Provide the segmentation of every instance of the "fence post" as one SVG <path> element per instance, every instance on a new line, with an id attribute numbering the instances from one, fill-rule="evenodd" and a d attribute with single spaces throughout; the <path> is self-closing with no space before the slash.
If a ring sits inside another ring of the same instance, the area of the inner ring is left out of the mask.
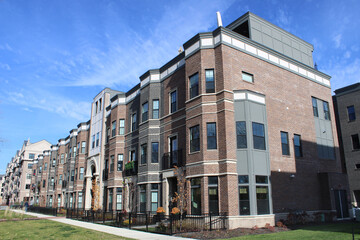
<path id="1" fill-rule="evenodd" d="M 131 211 L 129 214 L 129 229 L 131 229 Z"/>
<path id="2" fill-rule="evenodd" d="M 212 221 L 211 212 L 209 213 L 210 223 L 210 231 L 212 231 Z"/>

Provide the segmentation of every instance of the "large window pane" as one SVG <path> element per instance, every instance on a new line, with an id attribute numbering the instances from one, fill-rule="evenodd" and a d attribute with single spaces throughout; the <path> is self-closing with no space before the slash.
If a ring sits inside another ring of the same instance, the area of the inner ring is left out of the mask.
<path id="1" fill-rule="evenodd" d="M 266 186 L 257 186 L 256 189 L 257 207 L 257 211 L 258 215 L 264 214 L 268 214 L 270 213 L 269 206 L 269 200 L 268 187 Z"/>
<path id="2" fill-rule="evenodd" d="M 347 107 L 348 115 L 348 119 L 349 121 L 353 121 L 356 120 L 355 110 L 354 106 L 349 106 Z"/>
<path id="3" fill-rule="evenodd" d="M 112 134 L 111 132 L 112 135 L 110 136 L 114 137 L 116 134 L 116 121 L 113 121 L 112 124 Z"/>
<path id="4" fill-rule="evenodd" d="M 288 134 L 287 132 L 281 132 L 281 141 L 282 151 L 282 155 L 290 155 L 289 149 Z"/>
<path id="5" fill-rule="evenodd" d="M 147 102 L 143 104 L 142 107 L 142 122 L 146 121 L 147 119 L 148 121 L 148 102 Z"/>
<path id="6" fill-rule="evenodd" d="M 190 152 L 193 152 L 200 151 L 200 138 L 199 125 L 195 126 L 190 128 Z"/>
<path id="7" fill-rule="evenodd" d="M 264 125 L 260 123 L 253 122 L 252 125 L 253 135 L 253 139 L 254 149 L 266 150 L 265 141 L 265 136 Z"/>
<path id="8" fill-rule="evenodd" d="M 244 121 L 239 121 L 237 122 L 236 123 L 237 144 L 237 148 L 239 149 L 243 148 L 247 148 L 247 144 L 246 129 L 246 122 Z"/>
<path id="9" fill-rule="evenodd" d="M 120 119 L 119 122 L 119 135 L 124 135 L 125 131 L 125 119 Z"/>
<path id="10" fill-rule="evenodd" d="M 328 102 L 323 101 L 324 114 L 324 118 L 327 120 L 330 120 L 330 115 L 329 106 Z"/>
<path id="11" fill-rule="evenodd" d="M 217 149 L 217 144 L 216 127 L 216 123 L 207 123 L 207 149 Z"/>
<path id="12" fill-rule="evenodd" d="M 192 98 L 198 95 L 199 95 L 199 82 L 198 73 L 196 73 L 196 74 L 190 77 L 190 98 Z"/>
<path id="13" fill-rule="evenodd" d="M 142 146 L 141 144 L 141 164 L 146 164 L 147 160 L 147 144 L 143 144 Z"/>
<path id="14" fill-rule="evenodd" d="M 159 117 L 159 100 L 153 100 L 153 111 L 152 118 L 154 119 L 158 119 Z"/>
<path id="15" fill-rule="evenodd" d="M 172 113 L 176 111 L 177 111 L 177 93 L 178 92 L 175 91 L 171 92 L 170 97 L 170 104 L 171 102 L 170 108 L 170 112 Z"/>
<path id="16" fill-rule="evenodd" d="M 250 204 L 249 191 L 249 187 L 247 186 L 239 186 L 239 197 L 240 211 L 240 215 L 250 215 Z"/>
<path id="17" fill-rule="evenodd" d="M 154 142 L 152 143 L 151 156 L 151 162 L 154 163 L 158 163 L 158 158 L 159 144 L 158 142 Z"/>
<path id="18" fill-rule="evenodd" d="M 212 69 L 208 70 L 205 71 L 206 85 L 206 93 L 214 93 L 215 91 L 214 74 L 214 70 Z"/>
<path id="19" fill-rule="evenodd" d="M 294 138 L 294 146 L 295 156 L 298 157 L 302 157 L 302 150 L 301 137 L 300 135 L 296 135 L 295 133 Z"/>
<path id="20" fill-rule="evenodd" d="M 312 97 L 312 103 L 313 111 L 313 115 L 316 117 L 318 117 L 318 113 L 317 100 L 316 98 Z"/>

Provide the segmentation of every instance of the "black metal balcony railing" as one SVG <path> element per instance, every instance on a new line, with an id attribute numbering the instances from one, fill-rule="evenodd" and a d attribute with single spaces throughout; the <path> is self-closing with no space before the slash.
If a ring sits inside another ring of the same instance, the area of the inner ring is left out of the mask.
<path id="1" fill-rule="evenodd" d="M 165 152 L 162 158 L 162 168 L 163 170 L 172 168 L 175 166 L 180 167 L 185 165 L 185 162 L 182 155 L 182 149 L 181 149 L 170 152 L 166 153 Z"/>
<path id="2" fill-rule="evenodd" d="M 129 176 L 136 175 L 138 171 L 138 162 L 136 161 L 132 161 L 125 164 L 125 176 Z"/>

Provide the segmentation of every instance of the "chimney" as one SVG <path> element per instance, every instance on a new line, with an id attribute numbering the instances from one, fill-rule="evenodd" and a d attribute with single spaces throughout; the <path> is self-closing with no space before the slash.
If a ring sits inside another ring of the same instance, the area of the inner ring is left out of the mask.
<path id="1" fill-rule="evenodd" d="M 217 19 L 218 27 L 219 27 L 223 26 L 222 23 L 221 15 L 219 11 L 215 13 L 217 14 Z"/>

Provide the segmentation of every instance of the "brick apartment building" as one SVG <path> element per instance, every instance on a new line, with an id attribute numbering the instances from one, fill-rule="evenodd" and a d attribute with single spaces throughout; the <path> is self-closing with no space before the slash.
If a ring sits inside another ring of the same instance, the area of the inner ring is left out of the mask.
<path id="1" fill-rule="evenodd" d="M 126 93 L 105 88 L 93 99 L 90 122 L 79 124 L 65 139 L 61 139 L 35 161 L 32 180 L 32 197 L 38 204 L 56 207 L 134 211 L 141 212 L 154 211 L 162 205 L 168 214 L 173 206 L 170 199 L 178 189 L 174 166 L 183 167 L 188 181 L 189 196 L 187 214 L 220 213 L 226 212 L 229 216 L 229 228 L 261 226 L 285 217 L 290 210 L 304 210 L 309 212 L 338 210 L 338 218 L 348 218 L 348 191 L 347 177 L 342 168 L 331 95 L 330 77 L 314 68 L 312 56 L 312 45 L 257 16 L 248 12 L 226 27 L 220 26 L 211 32 L 197 34 L 183 45 L 184 50 L 159 69 L 153 69 L 140 76 L 140 83 Z M 45 200 L 39 202 L 40 196 Z"/>
<path id="2" fill-rule="evenodd" d="M 360 113 L 360 83 L 358 83 L 339 89 L 335 90 L 335 95 L 333 96 L 336 121 L 338 131 L 341 157 L 346 164 L 346 168 L 349 181 L 349 186 L 351 194 L 351 201 L 354 206 L 360 207 L 360 143 L 359 139 L 360 129 L 359 119 Z"/>

